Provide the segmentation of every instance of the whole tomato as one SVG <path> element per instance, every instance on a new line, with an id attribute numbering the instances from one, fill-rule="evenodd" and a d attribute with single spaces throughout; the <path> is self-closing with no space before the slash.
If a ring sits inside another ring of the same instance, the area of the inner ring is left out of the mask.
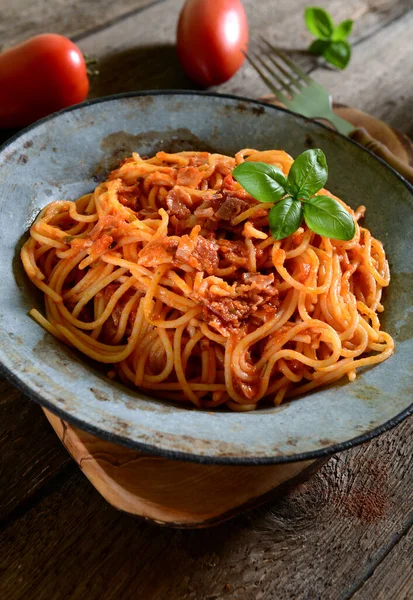
<path id="1" fill-rule="evenodd" d="M 89 84 L 84 57 L 76 45 L 67 38 L 56 34 L 43 34 L 32 38 L 27 41 L 0 54 L 0 127 L 23 127 L 51 113 L 84 100 L 88 94 Z"/>
<path id="2" fill-rule="evenodd" d="M 248 40 L 248 24 L 244 8 L 240 0 L 187 0 L 181 12 L 178 24 L 177 35 L 177 50 L 179 59 L 187 75 L 196 82 L 205 87 L 222 83 L 232 77 L 242 64 L 244 60 L 243 50 L 246 51 Z"/>

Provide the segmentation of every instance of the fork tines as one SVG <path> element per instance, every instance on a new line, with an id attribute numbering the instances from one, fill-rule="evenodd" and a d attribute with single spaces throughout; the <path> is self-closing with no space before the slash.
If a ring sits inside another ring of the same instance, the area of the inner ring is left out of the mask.
<path id="1" fill-rule="evenodd" d="M 311 78 L 297 65 L 286 56 L 285 53 L 275 47 L 261 36 L 254 44 L 254 50 L 249 50 L 245 55 L 248 60 L 264 82 L 274 94 L 278 100 L 284 103 L 288 103 L 288 98 L 285 93 L 292 98 L 301 89 L 311 82 Z"/>

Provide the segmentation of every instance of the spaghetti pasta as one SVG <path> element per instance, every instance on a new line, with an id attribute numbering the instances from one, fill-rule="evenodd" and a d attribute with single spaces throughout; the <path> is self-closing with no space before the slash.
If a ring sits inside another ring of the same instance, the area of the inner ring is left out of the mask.
<path id="1" fill-rule="evenodd" d="M 336 198 L 357 221 L 355 237 L 350 241 L 337 241 L 317 235 L 303 225 L 292 235 L 277 242 L 269 232 L 268 211 L 273 204 L 256 202 L 231 176 L 235 166 L 244 161 L 260 161 L 280 167 L 286 175 L 293 161 L 284 151 L 243 149 L 233 157 L 205 152 L 158 153 L 152 159 L 133 154 L 91 192 L 74 201 L 54 201 L 43 209 L 30 229 L 30 235 L 20 254 L 27 276 L 44 293 L 46 318 L 33 308 L 31 315 L 53 335 L 96 361 L 109 365 L 111 377 L 115 371 L 121 380 L 155 395 L 209 409 L 222 405 L 241 411 L 255 409 L 260 401 L 269 400 L 278 405 L 285 399 L 330 384 L 346 375 L 352 382 L 358 368 L 379 363 L 392 354 L 394 346 L 391 336 L 380 329 L 381 296 L 391 277 L 383 246 L 358 222 L 365 212 L 363 205 L 355 211 Z"/>

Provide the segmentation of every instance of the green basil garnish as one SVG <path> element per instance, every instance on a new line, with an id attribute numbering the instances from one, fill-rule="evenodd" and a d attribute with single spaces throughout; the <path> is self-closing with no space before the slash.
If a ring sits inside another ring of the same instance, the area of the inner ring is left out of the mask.
<path id="1" fill-rule="evenodd" d="M 275 202 L 282 198 L 286 193 L 285 189 L 287 182 L 287 178 L 279 168 L 260 162 L 243 162 L 234 169 L 232 173 L 233 177 L 239 182 L 248 193 L 261 202 Z"/>
<path id="2" fill-rule="evenodd" d="M 319 235 L 335 239 L 348 241 L 354 237 L 355 231 L 355 225 L 354 220 L 345 208 L 334 199 L 328 196 L 317 195 L 310 198 L 304 205 L 304 219 L 308 227 L 313 231 Z"/>
<path id="3" fill-rule="evenodd" d="M 328 173 L 326 158 L 323 152 L 319 149 L 312 149 L 304 152 L 297 157 L 290 170 L 288 177 L 288 191 L 293 195 L 299 198 L 307 198 L 321 189 L 327 181 Z"/>
<path id="4" fill-rule="evenodd" d="M 349 62 L 351 57 L 351 45 L 345 40 L 340 41 L 335 41 L 330 43 L 327 48 L 323 51 L 323 55 L 326 60 L 331 64 L 341 69 L 345 68 Z"/>
<path id="5" fill-rule="evenodd" d="M 342 21 L 339 25 L 335 26 L 330 15 L 325 9 L 318 7 L 306 7 L 304 18 L 307 28 L 317 39 L 310 44 L 308 51 L 313 54 L 323 56 L 326 61 L 340 69 L 344 69 L 348 64 L 351 57 L 351 47 L 347 40 L 352 30 L 353 20 L 349 19 Z"/>
<path id="6" fill-rule="evenodd" d="M 328 169 L 325 154 L 319 149 L 312 149 L 304 152 L 297 157 L 293 164 L 287 177 L 276 167 L 260 162 L 243 162 L 233 170 L 232 175 L 244 188 L 248 193 L 261 202 L 273 202 L 274 206 L 270 210 L 268 216 L 271 233 L 276 240 L 280 240 L 294 233 L 301 225 L 303 217 L 309 229 L 320 235 L 340 240 L 351 240 L 355 233 L 355 223 L 353 217 L 339 202 L 328 196 L 315 195 L 326 183 L 328 175 Z"/>
<path id="7" fill-rule="evenodd" d="M 282 239 L 294 233 L 301 224 L 303 217 L 303 206 L 301 202 L 298 202 L 290 196 L 278 202 L 270 211 L 268 217 L 272 236 L 277 240 Z"/>
<path id="8" fill-rule="evenodd" d="M 329 40 L 333 34 L 334 30 L 334 23 L 329 13 L 321 7 L 307 7 L 305 11 L 305 22 L 308 30 L 317 38 L 323 40 Z"/>
<path id="9" fill-rule="evenodd" d="M 353 20 L 349 19 L 343 21 L 335 28 L 331 37 L 332 41 L 344 41 L 350 34 L 352 30 L 353 24 Z"/>

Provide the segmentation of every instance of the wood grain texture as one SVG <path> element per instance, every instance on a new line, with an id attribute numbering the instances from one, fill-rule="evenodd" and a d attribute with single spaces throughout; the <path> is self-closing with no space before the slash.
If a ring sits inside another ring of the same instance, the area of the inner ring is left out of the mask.
<path id="1" fill-rule="evenodd" d="M 363 600 L 366 598 L 373 598 L 376 600 L 388 600 L 394 598 L 401 600 L 411 600 L 413 597 L 413 579 L 412 575 L 413 555 L 413 526 L 410 526 L 409 530 L 404 534 L 392 550 L 376 568 L 369 579 L 352 595 L 351 600 Z"/>
<path id="2" fill-rule="evenodd" d="M 37 405 L 33 403 L 5 380 L 1 378 L 0 383 L 0 513 L 0 520 L 7 516 L 10 512 L 25 501 L 71 462 L 70 458 L 61 446 L 53 432 L 46 427 L 43 415 Z"/>
<path id="3" fill-rule="evenodd" d="M 21 42 L 28 38 L 41 33 L 56 33 L 71 37 L 79 38 L 87 32 L 103 26 L 126 15 L 135 14 L 141 9 L 159 0 L 119 0 L 115 2 L 108 0 L 81 0 L 62 0 L 44 1 L 34 0 L 30 3 L 23 0 L 1 0 L 0 5 L 0 50 Z"/>
<path id="4" fill-rule="evenodd" d="M 225 520 L 249 506 L 262 503 L 271 490 L 272 495 L 286 482 L 307 478 L 327 461 L 307 461 L 278 465 L 237 467 L 214 465 L 206 465 L 167 459 L 142 453 L 101 439 L 69 424 L 47 410 L 43 409 L 54 430 L 68 451 L 94 486 L 111 505 L 129 513 L 151 519 L 159 523 L 182 527 L 203 527 Z"/>
<path id="5" fill-rule="evenodd" d="M 370 443 L 336 456 L 313 477 L 281 500 L 211 529 L 194 531 L 159 528 L 118 512 L 106 503 L 80 473 L 73 476 L 34 508 L 8 527 L 1 537 L 0 597 L 15 600 L 31 598 L 38 600 L 114 600 L 134 598 L 149 600 L 226 600 L 349 600 L 365 579 L 385 558 L 397 539 L 401 539 L 408 526 L 411 506 L 411 440 L 413 424 L 411 420 Z M 395 588 L 386 600 L 402 600 Z M 377 600 L 374 595 L 365 594 L 362 599 Z"/>

